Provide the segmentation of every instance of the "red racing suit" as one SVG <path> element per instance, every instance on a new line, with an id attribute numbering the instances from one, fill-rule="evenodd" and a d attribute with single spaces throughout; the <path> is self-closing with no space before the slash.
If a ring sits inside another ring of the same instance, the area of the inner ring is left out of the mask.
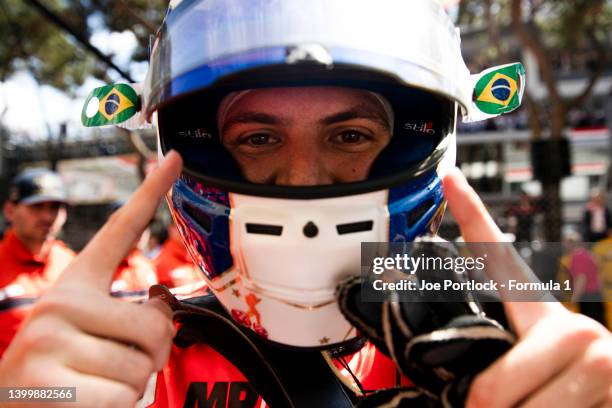
<path id="1" fill-rule="evenodd" d="M 199 343 L 183 349 L 173 345 L 169 360 L 164 369 L 151 378 L 144 396 L 138 406 L 143 407 L 167 408 L 182 407 L 213 407 L 217 408 L 250 407 L 256 408 L 268 406 L 237 367 L 209 345 Z M 399 375 L 393 362 L 368 342 L 358 351 L 343 358 L 353 374 L 359 381 L 364 390 L 375 390 L 410 385 L 409 379 Z M 330 357 L 329 353 L 322 351 L 330 369 L 355 395 L 362 396 L 360 390 L 350 374 L 337 359 Z M 176 290 L 171 291 L 176 294 Z"/>
<path id="2" fill-rule="evenodd" d="M 166 366 L 150 383 L 141 406 L 161 408 L 180 407 L 214 407 L 218 408 L 249 407 L 267 407 L 265 403 L 237 368 L 208 345 L 198 344 L 185 349 L 174 346 Z M 393 362 L 377 350 L 371 343 L 367 343 L 361 350 L 346 359 L 353 372 L 359 379 L 364 389 L 371 390 L 395 387 L 397 383 L 397 372 Z M 346 370 L 340 369 L 335 363 L 331 362 L 333 368 L 358 396 L 359 391 Z M 400 385 L 409 385 L 408 381 L 401 377 Z"/>
<path id="3" fill-rule="evenodd" d="M 23 321 L 28 314 L 33 304 L 43 291 L 50 287 L 67 265 L 71 262 L 75 255 L 61 240 L 55 240 L 49 243 L 45 256 L 36 256 L 22 243 L 13 230 L 9 230 L 0 244 L 0 357 L 1 357 Z"/>
<path id="4" fill-rule="evenodd" d="M 195 282 L 203 282 L 202 274 L 197 266 L 193 262 L 182 242 L 177 242 L 169 237 L 163 245 L 158 256 L 153 261 L 156 271 L 159 283 L 167 286 L 171 288 L 183 286 Z"/>

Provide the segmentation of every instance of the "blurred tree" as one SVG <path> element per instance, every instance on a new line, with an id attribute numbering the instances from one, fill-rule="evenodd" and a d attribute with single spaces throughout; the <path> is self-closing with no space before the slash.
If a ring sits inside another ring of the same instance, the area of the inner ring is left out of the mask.
<path id="1" fill-rule="evenodd" d="M 128 67 L 117 67 L 112 61 L 112 55 L 105 55 L 90 43 L 90 39 L 97 29 L 113 32 L 129 30 L 134 33 L 138 44 L 131 57 L 131 61 L 145 61 L 148 56 L 149 35 L 154 34 L 156 29 L 162 21 L 168 0 L 1 0 L 0 5 L 0 56 L 0 84 L 17 71 L 29 71 L 39 84 L 49 85 L 63 91 L 72 97 L 78 87 L 89 77 L 94 77 L 106 82 L 113 82 L 108 72 L 113 69 L 121 74 L 124 80 L 130 80 Z M 136 133 L 128 133 L 129 139 L 139 157 L 139 175 L 144 178 L 144 164 L 150 152 L 141 147 L 146 146 Z M 58 157 L 51 157 L 52 164 Z M 0 129 L 2 124 L 0 116 Z"/>
<path id="2" fill-rule="evenodd" d="M 526 91 L 525 99 L 533 139 L 538 140 L 544 135 L 555 141 L 563 138 L 568 119 L 568 113 L 573 109 L 582 105 L 592 93 L 594 87 L 606 68 L 610 68 L 612 21 L 612 6 L 608 0 L 462 0 L 459 13 L 459 24 L 471 30 L 482 30 L 487 33 L 488 43 L 481 53 L 479 63 L 485 60 L 489 63 L 500 64 L 513 61 L 523 56 L 523 51 L 528 51 L 537 65 L 537 71 L 546 90 L 546 99 L 536 100 Z M 544 198 L 548 205 L 545 214 L 545 235 L 547 240 L 552 242 L 559 241 L 562 222 L 562 205 L 559 193 L 561 177 L 550 177 L 541 179 Z M 578 94 L 566 95 L 561 93 L 559 88 L 561 69 L 565 59 L 565 65 L 580 62 L 568 68 L 583 75 L 585 82 Z M 559 160 L 549 157 L 551 165 Z M 556 168 L 552 173 L 560 173 Z"/>
<path id="3" fill-rule="evenodd" d="M 3 40 L 0 44 L 0 82 L 5 80 L 16 71 L 28 70 L 39 83 L 49 85 L 69 93 L 73 91 L 90 75 L 109 83 L 108 67 L 73 36 L 68 33 L 33 6 L 34 1 L 12 0 L 2 0 L 0 4 L 0 35 Z M 153 33 L 162 20 L 167 0 L 72 0 L 48 0 L 40 3 L 69 27 L 79 37 L 88 42 L 95 29 L 105 29 L 109 31 L 118 31 L 131 30 L 135 35 L 139 45 L 132 54 L 132 61 L 146 61 L 149 34 Z"/>

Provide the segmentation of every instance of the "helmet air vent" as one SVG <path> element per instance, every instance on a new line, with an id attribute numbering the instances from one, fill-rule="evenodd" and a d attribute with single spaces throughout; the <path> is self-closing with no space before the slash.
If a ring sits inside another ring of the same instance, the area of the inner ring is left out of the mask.
<path id="1" fill-rule="evenodd" d="M 373 228 L 373 223 L 372 219 L 367 221 L 363 221 L 351 223 L 341 224 L 337 224 L 336 228 L 339 235 L 354 233 L 360 232 L 371 231 Z"/>
<path id="2" fill-rule="evenodd" d="M 268 235 L 281 236 L 282 234 L 283 227 L 281 226 L 265 224 L 247 223 L 246 228 L 247 233 L 256 234 Z"/>
<path id="3" fill-rule="evenodd" d="M 315 63 L 331 67 L 333 64 L 333 59 L 329 51 L 323 45 L 310 43 L 311 44 L 303 44 L 286 47 L 286 64 L 311 63 Z"/>

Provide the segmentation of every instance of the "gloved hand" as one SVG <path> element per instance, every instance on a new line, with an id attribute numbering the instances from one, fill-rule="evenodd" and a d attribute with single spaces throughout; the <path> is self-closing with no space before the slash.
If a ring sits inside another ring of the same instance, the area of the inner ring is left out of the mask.
<path id="1" fill-rule="evenodd" d="M 416 406 L 462 406 L 472 379 L 513 345 L 515 337 L 494 320 L 487 318 L 471 294 L 466 291 L 456 291 L 452 293 L 427 292 L 427 301 L 422 300 L 424 293 L 414 290 L 389 292 L 383 302 L 362 302 L 365 280 L 360 277 L 353 277 L 339 284 L 336 293 L 340 308 L 347 320 L 372 341 L 381 351 L 393 359 L 397 366 L 415 385 L 417 389 L 404 389 L 388 390 L 374 394 L 363 401 L 363 406 L 378 406 L 391 403 L 389 406 Z M 410 256 L 456 257 L 457 253 L 446 243 L 435 242 L 436 238 L 424 238 L 413 243 Z M 420 270 L 412 276 L 417 282 L 425 278 L 430 282 L 448 279 L 461 280 L 463 275 L 444 270 L 426 271 Z M 407 278 L 407 274 L 394 270 L 385 273 L 384 281 L 399 281 Z"/>

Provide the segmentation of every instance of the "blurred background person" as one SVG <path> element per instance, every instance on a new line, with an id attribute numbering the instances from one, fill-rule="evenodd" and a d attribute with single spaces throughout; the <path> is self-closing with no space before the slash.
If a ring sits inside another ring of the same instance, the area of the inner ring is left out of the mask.
<path id="1" fill-rule="evenodd" d="M 57 238 L 67 218 L 67 193 L 62 180 L 57 173 L 44 169 L 32 169 L 17 175 L 9 185 L 8 200 L 4 203 L 3 212 L 9 226 L 0 245 L 0 328 L 0 356 L 4 351 L 29 311 L 30 307 L 43 291 L 51 285 L 75 256 L 74 252 L 63 242 Z"/>
<path id="2" fill-rule="evenodd" d="M 605 325 L 604 309 L 602 301 L 601 284 L 596 258 L 589 250 L 583 242 L 582 237 L 577 231 L 569 231 L 564 235 L 563 244 L 566 254 L 562 259 L 562 266 L 565 270 L 571 281 L 572 295 L 572 301 L 578 305 L 579 312 Z"/>
<path id="3" fill-rule="evenodd" d="M 150 224 L 149 231 L 149 237 L 147 243 L 143 249 L 143 253 L 147 259 L 152 260 L 158 257 L 163 245 L 166 241 L 168 237 L 166 227 L 161 221 L 155 220 Z"/>
<path id="4" fill-rule="evenodd" d="M 602 239 L 606 238 L 608 228 L 612 227 L 612 221 L 610 209 L 606 207 L 603 193 L 599 189 L 595 189 L 592 193 L 591 200 L 587 203 L 583 218 L 583 225 L 585 236 L 588 242 L 596 242 Z"/>
<path id="5" fill-rule="evenodd" d="M 175 223 L 171 221 L 167 227 L 167 239 L 162 246 L 158 257 L 154 259 L 155 266 L 159 283 L 172 288 L 187 285 L 196 282 L 203 282 L 201 274 L 189 255 L 182 241 L 177 227 Z"/>
<path id="6" fill-rule="evenodd" d="M 508 224 L 513 227 L 516 242 L 530 242 L 532 238 L 532 230 L 535 216 L 538 212 L 537 206 L 531 196 L 524 191 L 521 191 L 518 202 L 509 207 L 506 213 L 509 218 Z"/>
<path id="7" fill-rule="evenodd" d="M 149 287 L 159 282 L 158 281 L 154 267 L 150 260 L 144 256 L 142 249 L 145 248 L 150 236 L 149 229 L 147 228 L 125 258 L 120 262 L 115 273 L 111 287 L 111 292 L 116 296 L 128 295 L 132 296 L 141 292 L 148 292 Z M 122 202 L 115 202 L 109 205 L 109 217 L 124 204 Z"/>
<path id="8" fill-rule="evenodd" d="M 599 268 L 599 276 L 601 280 L 601 286 L 605 309 L 605 315 L 608 329 L 612 331 L 612 226 L 608 230 L 607 237 L 596 243 L 591 249 L 597 260 Z"/>

